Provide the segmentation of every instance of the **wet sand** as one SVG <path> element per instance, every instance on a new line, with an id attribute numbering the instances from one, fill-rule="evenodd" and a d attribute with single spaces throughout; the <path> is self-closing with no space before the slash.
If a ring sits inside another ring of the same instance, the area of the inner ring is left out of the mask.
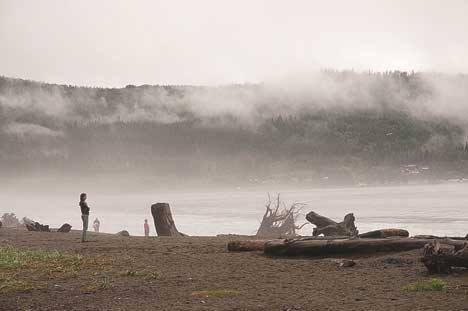
<path id="1" fill-rule="evenodd" d="M 427 274 L 423 265 L 418 262 L 419 251 L 396 253 L 384 253 L 373 256 L 353 257 L 357 263 L 354 267 L 342 268 L 329 258 L 314 259 L 300 258 L 269 258 L 259 252 L 243 253 L 228 253 L 225 244 L 236 237 L 198 237 L 166 238 L 122 237 L 106 234 L 90 234 L 88 243 L 80 243 L 80 232 L 46 233 L 0 228 L 0 247 L 11 246 L 20 248 L 57 250 L 95 260 L 97 266 L 87 265 L 71 276 L 52 275 L 42 280 L 44 287 L 27 291 L 17 291 L 0 294 L 0 310 L 468 310 L 468 271 L 463 271 L 447 276 L 435 276 L 447 282 L 448 290 L 438 292 L 409 292 L 402 289 L 405 285 L 435 277 Z M 216 297 L 206 297 L 197 291 L 226 290 L 230 295 Z M 105 288 L 91 289 L 88 285 L 104 275 L 108 281 Z M 35 280 L 39 277 L 32 271 L 26 277 Z M 398 263 L 385 263 L 390 256 L 397 259 Z"/>

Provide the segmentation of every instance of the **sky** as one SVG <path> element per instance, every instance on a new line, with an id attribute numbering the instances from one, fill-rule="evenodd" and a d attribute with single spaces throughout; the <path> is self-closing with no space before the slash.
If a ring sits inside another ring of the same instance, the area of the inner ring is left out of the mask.
<path id="1" fill-rule="evenodd" d="M 341 70 L 374 71 L 397 70 L 433 71 L 452 73 L 468 73 L 468 0 L 345 0 L 309 1 L 241 0 L 230 1 L 216 0 L 127 1 L 65 0 L 0 0 L 0 75 L 57 83 L 91 86 L 120 87 L 129 84 L 181 84 L 214 85 L 233 83 L 257 83 L 328 68 Z"/>

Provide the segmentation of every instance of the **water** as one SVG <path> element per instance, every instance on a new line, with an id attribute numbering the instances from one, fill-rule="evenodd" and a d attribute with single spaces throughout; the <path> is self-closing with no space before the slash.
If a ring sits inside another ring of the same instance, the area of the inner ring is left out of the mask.
<path id="1" fill-rule="evenodd" d="M 353 212 L 356 218 L 356 225 L 361 232 L 382 228 L 403 228 L 409 230 L 411 234 L 431 234 L 443 236 L 465 236 L 468 232 L 468 184 L 444 184 L 439 185 L 351 188 L 296 190 L 282 191 L 281 196 L 286 203 L 303 202 L 308 204 L 304 212 L 313 211 L 328 217 L 341 221 L 346 213 Z M 91 208 L 90 225 L 96 216 L 101 220 L 101 231 L 112 233 L 125 229 L 132 235 L 143 235 L 143 221 L 146 217 L 153 224 L 150 212 L 151 204 L 157 202 L 169 202 L 179 231 L 192 235 L 241 234 L 254 234 L 264 213 L 267 194 L 265 190 L 235 190 L 227 191 L 131 193 L 111 195 L 100 195 L 89 190 L 88 201 Z M 80 212 L 76 193 L 67 193 L 53 196 L 5 193 L 0 195 L 0 212 L 14 212 L 20 217 L 26 216 L 42 223 L 57 227 L 68 221 L 77 230 L 81 225 Z M 313 226 L 309 225 L 302 230 L 301 234 L 311 234 Z M 152 235 L 155 230 L 151 224 Z M 302 216 L 300 222 L 306 222 Z"/>

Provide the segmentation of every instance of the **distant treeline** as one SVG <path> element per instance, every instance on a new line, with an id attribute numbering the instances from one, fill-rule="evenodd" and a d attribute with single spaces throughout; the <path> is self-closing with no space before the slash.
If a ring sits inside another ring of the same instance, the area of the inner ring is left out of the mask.
<path id="1" fill-rule="evenodd" d="M 50 84 L 0 77 L 0 169 L 11 174 L 26 175 L 30 172 L 85 173 L 123 173 L 180 178 L 193 177 L 258 181 L 278 178 L 322 181 L 331 177 L 349 182 L 367 182 L 371 179 L 400 179 L 405 165 L 416 164 L 442 174 L 445 169 L 464 175 L 468 158 L 464 118 L 443 110 L 430 110 L 441 101 L 435 80 L 459 89 L 468 85 L 466 76 L 444 76 L 400 73 L 360 73 L 327 71 L 320 74 L 320 85 L 315 89 L 316 83 L 291 91 L 294 85 L 277 92 L 277 86 L 262 85 L 234 85 L 219 87 L 168 86 L 128 86 L 124 88 L 90 88 Z M 451 107 L 457 107 L 452 98 Z M 464 99 L 456 96 L 455 101 Z M 468 102 L 460 102 L 460 107 Z"/>

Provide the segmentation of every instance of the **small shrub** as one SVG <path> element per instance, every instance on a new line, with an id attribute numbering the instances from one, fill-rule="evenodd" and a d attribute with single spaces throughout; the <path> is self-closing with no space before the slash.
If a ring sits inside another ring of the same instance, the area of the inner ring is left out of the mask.
<path id="1" fill-rule="evenodd" d="M 419 281 L 413 284 L 408 285 L 404 287 L 403 286 L 403 290 L 411 292 L 430 291 L 442 291 L 446 290 L 447 286 L 446 282 L 440 279 L 434 278 L 435 279 Z"/>

